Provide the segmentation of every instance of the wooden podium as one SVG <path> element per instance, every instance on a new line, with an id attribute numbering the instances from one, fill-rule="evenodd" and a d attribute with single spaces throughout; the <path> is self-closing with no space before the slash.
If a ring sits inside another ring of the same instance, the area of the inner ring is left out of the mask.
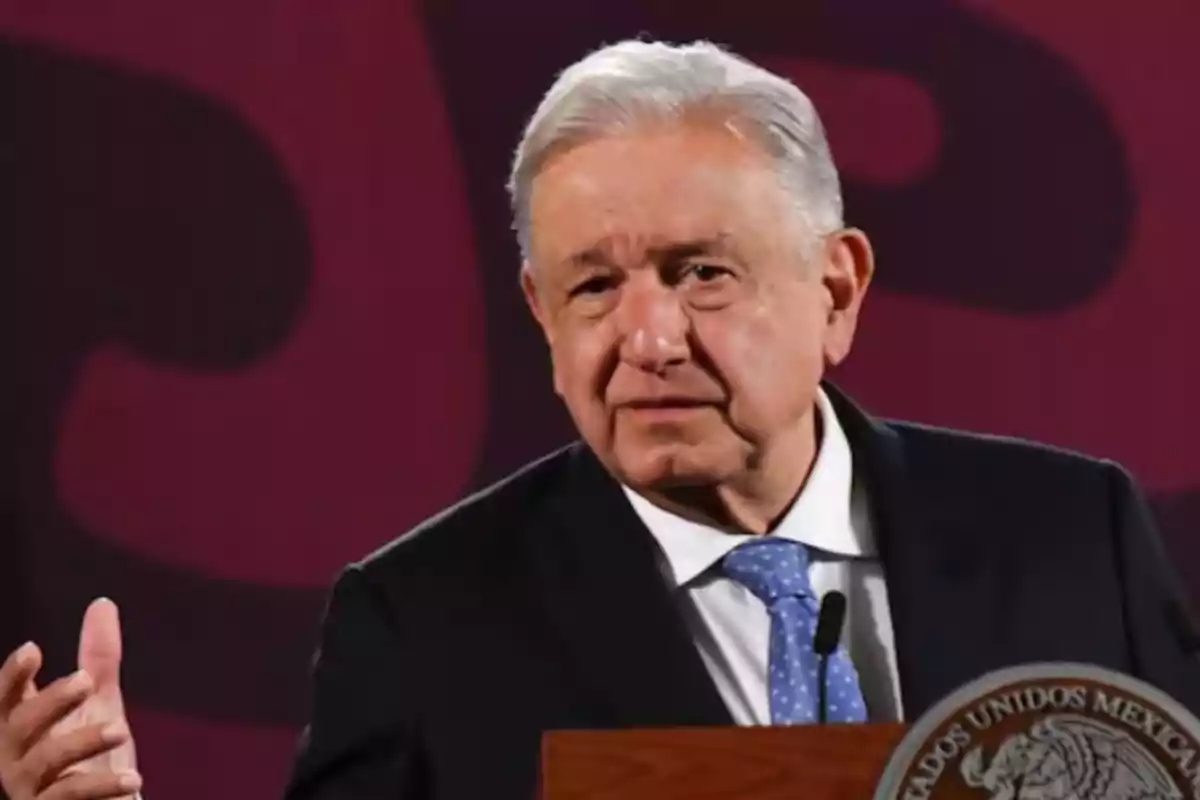
<path id="1" fill-rule="evenodd" d="M 654 729 L 609 731 L 567 731 L 547 733 L 543 739 L 541 800 L 798 800 L 871 799 L 888 761 L 909 726 L 900 724 L 775 727 Z"/>

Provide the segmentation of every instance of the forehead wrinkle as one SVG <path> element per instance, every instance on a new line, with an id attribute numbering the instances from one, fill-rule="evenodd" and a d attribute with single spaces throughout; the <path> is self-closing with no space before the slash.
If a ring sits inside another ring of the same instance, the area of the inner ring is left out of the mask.
<path id="1" fill-rule="evenodd" d="M 649 261 L 657 262 L 667 259 L 694 255 L 731 253 L 735 252 L 732 234 L 726 230 L 719 230 L 715 234 L 695 236 L 689 235 L 672 236 L 664 234 L 605 234 L 589 246 L 569 256 L 567 262 L 579 266 L 601 266 L 636 259 L 640 262 Z"/>
<path id="2" fill-rule="evenodd" d="M 533 180 L 531 226 L 534 242 L 543 238 L 536 234 L 557 231 L 568 234 L 564 237 L 556 234 L 550 239 L 558 253 L 546 252 L 550 263 L 626 265 L 650 261 L 661 251 L 682 242 L 728 238 L 730 226 L 745 227 L 746 208 L 742 196 L 746 191 L 760 192 L 764 181 L 771 190 L 780 191 L 773 166 L 727 130 L 720 133 L 728 142 L 710 158 L 680 159 L 679 152 L 661 151 L 660 142 L 671 144 L 676 135 L 699 133 L 703 130 L 678 132 L 670 136 L 634 136 L 591 142 L 559 155 Z M 776 198 L 764 196 L 760 202 L 770 207 Z M 759 235 L 752 224 L 743 234 Z M 754 241 L 742 241 L 739 245 L 754 246 Z M 733 245 L 725 241 L 727 255 Z"/>
<path id="3" fill-rule="evenodd" d="M 621 254 L 631 252 L 645 251 L 637 244 L 637 240 L 644 238 L 643 235 L 617 232 L 606 232 L 597 237 L 589 244 L 571 256 L 569 260 L 584 263 L 619 260 Z"/>

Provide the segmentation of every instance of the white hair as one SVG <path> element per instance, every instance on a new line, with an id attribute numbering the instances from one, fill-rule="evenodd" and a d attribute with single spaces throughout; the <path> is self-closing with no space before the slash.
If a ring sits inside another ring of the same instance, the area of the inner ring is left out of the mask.
<path id="1" fill-rule="evenodd" d="M 517 235 L 524 258 L 530 256 L 530 195 L 532 181 L 550 158 L 587 141 L 624 132 L 643 124 L 681 122 L 700 116 L 711 120 L 716 113 L 723 123 L 755 143 L 775 161 L 783 186 L 792 193 L 811 237 L 828 234 L 843 226 L 843 208 L 839 180 L 820 118 L 811 100 L 795 84 L 711 42 L 699 41 L 684 45 L 631 40 L 600 48 L 564 70 L 550 88 L 533 115 L 516 150 L 508 185 Z"/>

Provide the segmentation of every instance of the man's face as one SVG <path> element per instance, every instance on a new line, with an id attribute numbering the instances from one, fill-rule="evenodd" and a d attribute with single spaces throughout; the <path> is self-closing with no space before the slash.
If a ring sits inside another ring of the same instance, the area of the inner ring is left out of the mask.
<path id="1" fill-rule="evenodd" d="M 804 459 L 804 437 L 811 437 L 815 395 L 826 362 L 837 363 L 849 352 L 857 309 L 871 272 L 870 248 L 860 233 L 847 231 L 818 241 L 809 234 L 767 156 L 730 130 L 720 126 L 681 126 L 594 140 L 553 157 L 534 180 L 531 201 L 531 252 L 522 277 L 526 295 L 550 345 L 556 387 L 583 437 L 610 470 L 631 486 L 650 490 L 737 482 L 772 452 L 795 446 Z"/>

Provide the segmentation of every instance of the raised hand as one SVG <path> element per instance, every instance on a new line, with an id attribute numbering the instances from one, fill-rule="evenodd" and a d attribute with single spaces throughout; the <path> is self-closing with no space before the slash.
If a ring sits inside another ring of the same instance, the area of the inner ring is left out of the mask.
<path id="1" fill-rule="evenodd" d="M 133 798 L 141 787 L 133 740 L 126 720 L 119 681 L 122 648 L 118 609 L 111 601 L 101 599 L 92 603 L 85 614 L 79 642 L 79 671 L 39 689 L 35 678 L 42 665 L 42 652 L 31 642 L 14 651 L 0 668 L 0 783 L 10 800 L 100 800 L 104 798 Z"/>

